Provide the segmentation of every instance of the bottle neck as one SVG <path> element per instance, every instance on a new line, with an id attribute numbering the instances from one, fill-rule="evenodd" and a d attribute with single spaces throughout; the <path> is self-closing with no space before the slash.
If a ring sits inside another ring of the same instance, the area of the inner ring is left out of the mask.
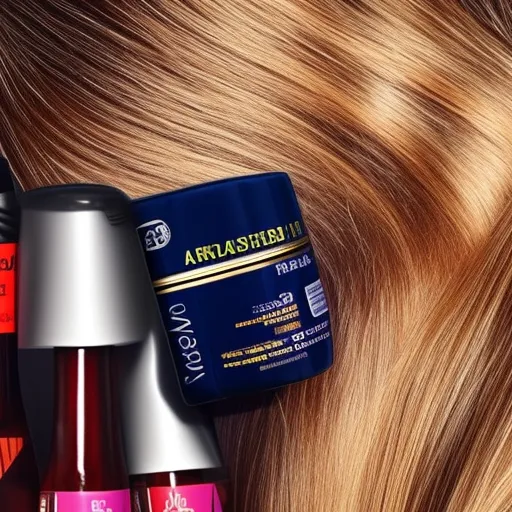
<path id="1" fill-rule="evenodd" d="M 71 348 L 55 349 L 55 373 L 54 430 L 51 460 L 43 484 L 43 491 L 103 491 L 124 489 L 128 488 L 128 479 L 125 466 L 120 429 L 116 388 L 111 377 L 111 353 L 113 349 L 108 347 L 77 349 Z"/>

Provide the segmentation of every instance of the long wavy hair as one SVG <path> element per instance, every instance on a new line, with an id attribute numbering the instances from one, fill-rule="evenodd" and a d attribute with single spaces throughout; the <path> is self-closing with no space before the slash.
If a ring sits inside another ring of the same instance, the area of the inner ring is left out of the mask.
<path id="1" fill-rule="evenodd" d="M 473 511 L 492 512 L 512 510 L 512 296 L 512 6 L 492 0 L 106 0 L 3 0 L 0 5 L 0 142 L 20 182 L 27 188 L 50 184 L 87 181 L 112 184 L 135 196 L 239 174 L 280 169 L 291 173 L 315 245 L 335 327 L 336 363 L 329 373 L 279 391 L 259 408 L 218 415 L 217 427 L 233 481 L 233 510 L 285 512 L 308 510 L 355 512 Z"/>

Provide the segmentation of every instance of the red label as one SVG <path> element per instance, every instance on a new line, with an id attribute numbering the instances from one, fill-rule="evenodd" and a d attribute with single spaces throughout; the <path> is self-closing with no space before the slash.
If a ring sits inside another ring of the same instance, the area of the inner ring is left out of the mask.
<path id="1" fill-rule="evenodd" d="M 15 318 L 16 296 L 16 259 L 17 243 L 5 243 L 0 245 L 0 334 L 11 333 L 15 333 Z"/>

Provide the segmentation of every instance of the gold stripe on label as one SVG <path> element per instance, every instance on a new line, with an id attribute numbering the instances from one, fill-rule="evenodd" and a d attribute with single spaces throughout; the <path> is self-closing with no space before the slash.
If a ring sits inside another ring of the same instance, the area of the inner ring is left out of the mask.
<path id="1" fill-rule="evenodd" d="M 170 293 L 189 288 L 195 287 L 247 273 L 269 266 L 304 253 L 307 248 L 302 247 L 300 250 L 259 263 L 257 263 L 230 271 L 207 277 L 189 282 L 174 285 L 156 292 L 157 295 L 161 295 Z"/>
<path id="2" fill-rule="evenodd" d="M 235 268 L 247 265 L 278 256 L 305 246 L 310 244 L 309 236 L 306 236 L 298 240 L 253 254 L 205 267 L 188 271 L 173 275 L 153 281 L 153 286 L 156 288 L 181 283 L 193 279 L 198 279 L 220 273 Z"/>

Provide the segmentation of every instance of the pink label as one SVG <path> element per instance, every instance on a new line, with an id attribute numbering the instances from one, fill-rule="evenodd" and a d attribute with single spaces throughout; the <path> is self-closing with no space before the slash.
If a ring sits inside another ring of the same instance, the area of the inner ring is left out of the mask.
<path id="1" fill-rule="evenodd" d="M 42 494 L 40 510 L 51 512 L 130 512 L 130 490 L 121 490 L 119 491 L 76 492 L 56 492 L 46 498 Z M 44 508 L 45 499 L 48 499 L 48 507 Z"/>
<path id="2" fill-rule="evenodd" d="M 222 512 L 222 508 L 219 496 L 216 488 L 214 484 L 203 484 L 201 485 L 180 486 L 175 488 L 167 487 L 153 487 L 149 489 L 149 496 L 152 512 Z"/>

